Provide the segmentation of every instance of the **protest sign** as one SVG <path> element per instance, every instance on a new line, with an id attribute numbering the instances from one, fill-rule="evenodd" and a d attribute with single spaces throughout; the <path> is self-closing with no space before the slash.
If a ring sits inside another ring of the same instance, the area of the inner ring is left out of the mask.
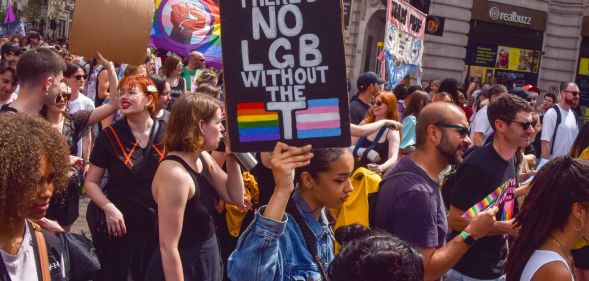
<path id="1" fill-rule="evenodd" d="M 200 51 L 205 57 L 205 64 L 218 69 L 222 68 L 221 55 L 220 21 L 219 6 L 212 0 L 159 0 L 155 2 L 155 10 L 151 35 L 151 43 L 155 46 L 162 49 L 171 51 L 182 56 L 186 56 L 193 51 Z"/>
<path id="2" fill-rule="evenodd" d="M 153 0 L 122 0 L 118 1 L 102 0 L 77 0 L 75 8 L 70 39 L 70 49 L 71 53 L 91 58 L 95 57 L 97 51 L 101 52 L 105 57 L 115 62 L 133 65 L 139 65 L 144 63 L 148 44 L 153 15 Z"/>
<path id="3" fill-rule="evenodd" d="M 384 53 L 387 78 L 387 88 L 393 88 L 407 75 L 421 68 L 421 64 L 423 52 L 423 40 L 426 24 L 426 15 L 409 4 L 401 0 L 388 0 L 386 20 L 385 40 Z"/>
<path id="4" fill-rule="evenodd" d="M 311 144 L 315 147 L 345 147 L 350 145 L 349 115 L 344 54 L 341 4 L 340 0 L 287 0 L 283 1 L 251 0 L 221 1 L 221 18 L 223 43 L 224 81 L 226 96 L 226 113 L 231 149 L 235 151 L 271 151 L 277 140 L 293 145 Z"/>

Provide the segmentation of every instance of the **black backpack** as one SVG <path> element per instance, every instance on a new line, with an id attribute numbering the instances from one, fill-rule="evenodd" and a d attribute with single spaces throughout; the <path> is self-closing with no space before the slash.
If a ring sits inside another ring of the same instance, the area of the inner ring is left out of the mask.
<path id="1" fill-rule="evenodd" d="M 555 128 L 551 139 L 550 148 L 550 155 L 554 154 L 553 153 L 554 145 L 557 133 L 558 128 L 562 121 L 561 113 L 559 108 L 558 105 L 554 105 L 550 108 L 555 110 L 557 117 L 556 123 L 554 128 Z"/>

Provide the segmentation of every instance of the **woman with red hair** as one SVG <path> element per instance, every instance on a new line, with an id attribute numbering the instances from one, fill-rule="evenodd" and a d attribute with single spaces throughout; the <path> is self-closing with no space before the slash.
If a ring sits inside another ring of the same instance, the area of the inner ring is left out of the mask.
<path id="1" fill-rule="evenodd" d="M 383 173 L 393 166 L 396 162 L 398 158 L 400 139 L 400 131 L 389 127 L 383 127 L 378 131 L 366 137 L 360 138 L 355 145 L 353 152 L 355 156 L 360 157 L 359 166 L 366 167 L 374 172 Z M 381 92 L 374 100 L 368 113 L 361 125 L 371 123 L 385 119 L 399 121 L 399 115 L 397 107 L 397 99 L 393 93 L 389 92 Z"/>
<path id="2" fill-rule="evenodd" d="M 87 218 L 98 217 L 104 213 L 105 220 L 97 219 L 94 224 L 89 218 L 89 224 L 102 268 L 102 280 L 144 280 L 144 274 L 150 257 L 157 245 L 155 203 L 151 194 L 151 184 L 158 166 L 165 153 L 165 148 L 161 140 L 165 126 L 153 116 L 158 96 L 157 89 L 152 80 L 145 76 L 127 76 L 121 81 L 118 87 L 119 101 L 119 107 L 125 118 L 104 129 L 97 137 L 90 159 L 90 167 L 85 180 L 86 191 L 95 206 L 89 206 Z M 103 189 L 100 184 L 105 172 L 108 172 L 108 179 Z"/>

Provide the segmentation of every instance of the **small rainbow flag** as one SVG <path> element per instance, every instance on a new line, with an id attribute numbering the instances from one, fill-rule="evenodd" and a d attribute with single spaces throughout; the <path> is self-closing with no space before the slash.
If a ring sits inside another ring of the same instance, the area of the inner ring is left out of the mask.
<path id="1" fill-rule="evenodd" d="M 478 213 L 483 211 L 490 207 L 494 206 L 499 201 L 498 199 L 503 197 L 508 186 L 510 181 L 508 180 L 501 185 L 494 191 L 479 202 L 466 211 L 462 216 L 465 217 L 474 218 Z"/>
<path id="2" fill-rule="evenodd" d="M 265 110 L 265 104 L 262 102 L 254 102 L 252 103 L 241 103 L 237 104 L 237 118 L 238 122 L 239 138 L 241 142 L 275 141 L 280 139 L 279 117 L 277 112 L 269 112 Z"/>
<path id="3" fill-rule="evenodd" d="M 309 138 L 341 136 L 341 128 L 339 108 L 339 98 L 331 98 L 327 99 L 307 100 L 307 109 L 296 112 L 296 119 L 297 137 L 302 139 Z"/>

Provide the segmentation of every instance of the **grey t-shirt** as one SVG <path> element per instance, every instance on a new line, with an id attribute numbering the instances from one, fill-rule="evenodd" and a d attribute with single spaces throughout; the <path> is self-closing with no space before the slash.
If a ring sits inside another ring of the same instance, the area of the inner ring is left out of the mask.
<path id="1" fill-rule="evenodd" d="M 375 218 L 375 227 L 395 235 L 414 246 L 421 248 L 438 248 L 444 245 L 448 229 L 446 213 L 437 182 L 432 179 L 408 157 L 403 157 L 385 178 L 380 187 L 376 203 Z"/>

